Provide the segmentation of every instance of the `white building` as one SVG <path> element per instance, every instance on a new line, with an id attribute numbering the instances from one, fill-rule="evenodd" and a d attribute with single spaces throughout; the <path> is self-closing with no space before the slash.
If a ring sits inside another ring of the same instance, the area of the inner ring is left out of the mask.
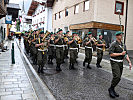
<path id="1" fill-rule="evenodd" d="M 23 31 L 27 31 L 31 29 L 32 27 L 31 28 L 32 24 L 32 17 L 30 16 L 25 15 L 27 14 L 22 14 L 21 18 L 20 31 L 22 32 Z"/>
<path id="2" fill-rule="evenodd" d="M 52 8 L 48 7 L 47 8 L 45 3 L 38 3 L 38 2 L 33 0 L 30 7 L 28 12 L 28 16 L 32 16 L 32 30 L 40 29 L 40 28 L 44 30 L 44 31 L 48 30 L 50 33 L 52 30 Z"/>
<path id="3" fill-rule="evenodd" d="M 27 16 L 27 14 L 25 13 L 24 0 L 23 3 L 21 13 L 21 17 L 20 15 L 21 20 L 20 29 L 21 33 L 23 31 L 29 31 L 32 27 L 31 28 L 32 24 L 32 17 L 31 16 Z"/>

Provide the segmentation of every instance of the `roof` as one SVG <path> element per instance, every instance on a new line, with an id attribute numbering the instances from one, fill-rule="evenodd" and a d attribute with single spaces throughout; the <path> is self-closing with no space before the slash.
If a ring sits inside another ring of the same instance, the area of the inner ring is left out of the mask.
<path id="1" fill-rule="evenodd" d="M 21 10 L 19 4 L 12 3 L 8 3 L 10 4 L 7 4 L 7 8 L 11 8 Z"/>
<path id="2" fill-rule="evenodd" d="M 39 3 L 39 2 L 32 0 L 32 1 L 27 14 L 28 16 L 32 16 L 32 15 L 35 11 L 35 10 L 37 7 Z"/>

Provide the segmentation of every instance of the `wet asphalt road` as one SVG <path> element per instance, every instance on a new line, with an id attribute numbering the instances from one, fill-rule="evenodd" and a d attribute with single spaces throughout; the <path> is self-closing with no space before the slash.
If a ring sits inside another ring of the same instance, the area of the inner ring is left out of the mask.
<path id="1" fill-rule="evenodd" d="M 79 63 L 75 64 L 76 70 L 69 70 L 69 61 L 70 60 L 66 59 L 64 64 L 61 66 L 62 70 L 62 72 L 58 73 L 55 70 L 56 64 L 55 64 L 55 60 L 53 61 L 54 63 L 53 65 L 50 65 L 46 64 L 44 70 L 45 73 L 43 74 L 39 74 L 39 75 L 44 82 L 48 87 L 57 100 L 133 100 L 133 82 L 127 80 L 123 78 L 122 79 L 118 86 L 117 85 L 116 90 L 120 95 L 120 97 L 115 99 L 111 99 L 108 94 L 108 89 L 110 85 L 112 77 L 112 74 L 101 69 L 96 68 L 95 65 L 91 65 L 92 69 L 91 70 L 86 68 L 82 66 L 82 61 L 78 60 L 78 62 Z M 36 71 L 37 71 L 38 66 L 34 65 L 33 66 Z M 31 63 L 32 65 L 32 61 L 30 57 L 26 54 Z M 21 43 L 22 48 L 23 47 L 23 43 Z"/>

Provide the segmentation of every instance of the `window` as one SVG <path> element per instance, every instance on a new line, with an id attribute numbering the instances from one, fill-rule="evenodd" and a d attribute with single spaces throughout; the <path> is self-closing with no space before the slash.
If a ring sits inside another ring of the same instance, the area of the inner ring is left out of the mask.
<path id="1" fill-rule="evenodd" d="M 43 21 L 45 21 L 45 17 L 43 17 Z"/>
<path id="2" fill-rule="evenodd" d="M 57 14 L 55 14 L 55 21 L 57 18 Z"/>
<path id="3" fill-rule="evenodd" d="M 65 16 L 68 16 L 68 8 L 66 8 L 65 11 Z"/>
<path id="4" fill-rule="evenodd" d="M 119 14 L 118 9 L 120 11 L 120 15 L 123 15 L 124 9 L 124 2 L 116 1 L 115 6 L 115 14 Z"/>
<path id="5" fill-rule="evenodd" d="M 89 10 L 89 5 L 90 1 L 88 0 L 84 2 L 84 11 Z"/>
<path id="6" fill-rule="evenodd" d="M 75 5 L 75 7 L 74 14 L 80 13 L 79 12 L 79 5 Z"/>
<path id="7" fill-rule="evenodd" d="M 59 20 L 62 16 L 62 12 L 59 12 Z"/>
<path id="8" fill-rule="evenodd" d="M 59 20 L 61 17 L 61 12 L 59 12 Z"/>

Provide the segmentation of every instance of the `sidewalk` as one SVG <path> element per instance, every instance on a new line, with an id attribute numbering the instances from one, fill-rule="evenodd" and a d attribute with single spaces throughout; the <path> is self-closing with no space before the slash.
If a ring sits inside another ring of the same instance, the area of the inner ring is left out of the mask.
<path id="1" fill-rule="evenodd" d="M 0 55 L 0 100 L 38 100 L 35 91 L 34 93 L 34 89 L 31 83 L 27 73 L 25 69 L 25 67 L 21 58 L 19 50 L 16 44 L 17 43 L 14 43 L 15 53 L 15 63 L 13 66 L 11 63 L 11 50 L 12 42 L 14 41 L 8 41 L 8 44 L 7 45 L 9 50 L 5 52 L 2 52 Z"/>

